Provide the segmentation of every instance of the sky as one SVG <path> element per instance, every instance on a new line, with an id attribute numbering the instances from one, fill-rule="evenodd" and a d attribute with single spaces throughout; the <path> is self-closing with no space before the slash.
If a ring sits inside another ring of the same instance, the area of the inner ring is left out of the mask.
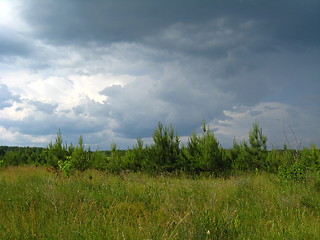
<path id="1" fill-rule="evenodd" d="M 246 140 L 253 122 L 258 121 L 268 139 L 268 146 L 279 148 L 286 144 L 293 148 L 315 144 L 320 147 L 320 27 L 320 1 L 315 0 L 110 0 L 0 0 L 0 145 L 46 147 L 60 129 L 65 143 L 77 144 L 80 135 L 84 137 L 84 142 L 93 149 L 109 149 L 112 142 L 122 149 L 131 148 L 140 137 L 148 144 L 152 144 L 152 135 L 159 121 L 168 127 L 171 123 L 184 144 L 192 132 L 200 132 L 202 121 L 206 121 L 223 147 L 232 147 L 233 139 L 240 141 Z"/>

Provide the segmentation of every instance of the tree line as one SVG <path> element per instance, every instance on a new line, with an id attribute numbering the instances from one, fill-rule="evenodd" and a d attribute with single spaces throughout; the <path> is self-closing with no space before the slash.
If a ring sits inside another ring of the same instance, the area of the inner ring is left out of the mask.
<path id="1" fill-rule="evenodd" d="M 260 127 L 258 122 L 253 123 L 247 141 L 238 142 L 234 140 L 232 149 L 224 149 L 216 138 L 213 131 L 203 121 L 202 134 L 192 133 L 186 145 L 182 145 L 180 139 L 172 125 L 164 126 L 160 121 L 153 135 L 153 144 L 145 145 L 142 139 L 138 138 L 135 146 L 126 150 L 118 150 L 116 144 L 112 142 L 110 151 L 92 151 L 84 145 L 83 137 L 81 135 L 77 146 L 64 144 L 60 129 L 58 132 L 55 141 L 50 143 L 46 148 L 38 148 L 0 147 L 0 167 L 25 164 L 45 165 L 62 172 L 67 177 L 76 171 L 82 171 L 91 168 L 117 173 L 124 171 L 159 173 L 186 173 L 194 176 L 201 175 L 208 175 L 221 177 L 244 172 L 263 171 L 278 174 L 284 179 L 300 180 L 305 178 L 309 172 L 320 175 L 320 151 L 315 145 L 301 150 L 295 149 L 288 149 L 285 144 L 282 150 L 275 149 L 267 151 L 267 138 Z"/>

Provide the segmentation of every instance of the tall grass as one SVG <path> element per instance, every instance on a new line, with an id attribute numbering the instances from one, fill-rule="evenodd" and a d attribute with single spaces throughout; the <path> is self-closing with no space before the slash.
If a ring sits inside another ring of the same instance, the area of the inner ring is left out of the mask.
<path id="1" fill-rule="evenodd" d="M 47 172 L 45 168 L 40 167 L 24 166 L 26 167 L 10 167 L 0 170 L 0 239 L 316 239 L 320 234 L 320 193 L 319 182 L 311 178 L 304 183 L 292 182 L 280 182 L 276 176 L 262 173 L 235 177 L 228 179 L 218 179 L 202 178 L 194 179 L 183 176 L 175 177 L 157 175 L 153 176 L 139 173 L 113 175 L 92 170 L 76 174 L 68 178 Z"/>

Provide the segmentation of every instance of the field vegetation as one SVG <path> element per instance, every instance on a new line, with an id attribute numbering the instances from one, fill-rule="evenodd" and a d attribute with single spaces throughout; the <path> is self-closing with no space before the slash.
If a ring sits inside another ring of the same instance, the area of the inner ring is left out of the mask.
<path id="1" fill-rule="evenodd" d="M 212 131 L 203 123 L 202 134 L 192 133 L 186 145 L 181 145 L 179 137 L 172 126 L 167 127 L 159 123 L 153 135 L 154 144 L 145 145 L 141 139 L 137 139 L 137 144 L 131 150 L 118 150 L 114 142 L 111 146 L 111 151 L 93 151 L 85 148 L 82 135 L 77 146 L 63 144 L 61 131 L 57 133 L 56 139 L 43 149 L 37 148 L 0 147 L 0 239 L 316 239 L 320 234 L 320 151 L 315 145 L 301 149 L 289 149 L 284 145 L 283 149 L 267 149 L 267 139 L 256 121 L 249 133 L 249 141 L 234 141 L 232 149 L 223 149 Z"/>
<path id="2" fill-rule="evenodd" d="M 39 148 L 0 147 L 0 167 L 15 166 L 28 164 L 50 166 L 63 173 L 67 177 L 77 171 L 84 171 L 88 169 L 96 169 L 114 173 L 125 172 L 170 173 L 183 173 L 193 176 L 205 175 L 207 176 L 226 177 L 244 173 L 260 171 L 277 174 L 286 179 L 303 180 L 308 173 L 318 173 L 320 169 L 320 151 L 315 145 L 301 149 L 289 149 L 286 145 L 281 149 L 267 150 L 267 139 L 256 121 L 249 133 L 249 141 L 233 142 L 233 148 L 224 150 L 212 131 L 208 128 L 204 121 L 201 134 L 192 133 L 187 144 L 182 146 L 179 137 L 172 126 L 166 127 L 159 123 L 153 135 L 154 144 L 144 145 L 142 139 L 137 138 L 137 143 L 132 149 L 118 150 L 115 143 L 111 143 L 111 151 L 93 151 L 85 148 L 83 137 L 79 137 L 79 142 L 76 146 L 64 144 L 60 130 L 54 142 L 49 143 L 48 147 L 43 149 Z"/>
<path id="3" fill-rule="evenodd" d="M 45 167 L 26 166 L 10 167 L 0 171 L 0 203 L 1 207 L 0 216 L 0 239 L 7 239 L 317 239 L 320 232 L 320 184 L 314 177 L 308 176 L 305 182 L 290 181 L 285 183 L 279 180 L 278 176 L 264 173 L 239 175 L 225 179 L 221 178 L 200 177 L 195 179 L 189 176 L 151 175 L 143 173 L 130 173 L 112 174 L 91 169 L 84 172 L 78 172 L 67 178 L 60 174 L 53 174 L 47 171 Z"/>

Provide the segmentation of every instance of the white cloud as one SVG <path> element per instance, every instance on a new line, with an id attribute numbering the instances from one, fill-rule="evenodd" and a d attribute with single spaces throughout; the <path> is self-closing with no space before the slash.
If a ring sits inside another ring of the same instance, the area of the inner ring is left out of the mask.
<path id="1" fill-rule="evenodd" d="M 3 119 L 17 121 L 22 120 L 27 117 L 34 114 L 34 110 L 35 110 L 33 107 L 26 103 L 20 102 L 22 103 L 14 102 L 12 105 L 12 106 L 4 108 L 0 110 L 0 119 Z"/>
<path id="2" fill-rule="evenodd" d="M 21 18 L 19 13 L 21 9 L 22 5 L 20 1 L 18 0 L 2 0 L 0 3 L 0 26 L 10 26 L 10 28 L 20 32 L 27 32 L 31 30 L 30 26 Z"/>
<path id="3" fill-rule="evenodd" d="M 232 110 L 225 110 L 224 112 L 225 118 L 212 120 L 209 124 L 215 131 L 218 138 L 222 139 L 222 143 L 226 146 L 230 147 L 234 137 L 239 141 L 248 140 L 248 135 L 253 123 L 258 120 L 260 126 L 263 130 L 264 134 L 267 135 L 269 147 L 276 147 L 281 148 L 283 144 L 287 144 L 291 147 L 298 148 L 296 140 L 305 146 L 309 146 L 311 143 L 319 141 L 319 131 L 318 131 L 316 118 L 308 114 L 307 112 L 300 108 L 277 102 L 262 102 L 251 107 L 245 106 L 234 107 Z"/>
<path id="4" fill-rule="evenodd" d="M 38 136 L 34 135 L 22 134 L 12 129 L 7 129 L 1 126 L 0 127 L 0 145 L 9 145 L 18 146 L 16 145 L 23 146 L 45 146 L 53 139 L 53 135 L 42 135 Z"/>
<path id="5" fill-rule="evenodd" d="M 133 81 L 136 77 L 128 75 L 123 75 L 101 74 L 96 74 L 94 75 L 88 75 L 90 76 L 82 75 L 72 75 L 68 77 L 73 83 L 73 91 L 79 93 L 83 93 L 91 99 L 97 102 L 102 103 L 107 100 L 107 96 L 99 94 L 99 93 L 107 87 L 110 87 L 115 85 L 120 86 L 124 86 Z"/>

